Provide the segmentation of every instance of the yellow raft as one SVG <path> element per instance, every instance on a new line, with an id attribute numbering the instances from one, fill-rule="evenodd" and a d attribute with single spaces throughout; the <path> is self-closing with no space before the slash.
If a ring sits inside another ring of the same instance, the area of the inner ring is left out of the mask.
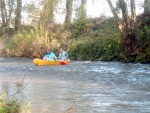
<path id="1" fill-rule="evenodd" d="M 55 65 L 66 65 L 70 63 L 71 61 L 70 60 L 66 61 L 60 60 L 54 61 L 56 60 L 44 60 L 36 58 L 36 59 L 33 60 L 33 63 L 37 66 L 42 66 Z"/>

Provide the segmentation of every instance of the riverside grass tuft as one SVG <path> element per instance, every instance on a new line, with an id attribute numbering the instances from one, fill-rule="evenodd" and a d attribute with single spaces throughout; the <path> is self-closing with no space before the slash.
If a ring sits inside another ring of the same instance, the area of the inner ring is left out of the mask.
<path id="1" fill-rule="evenodd" d="M 17 100 L 13 99 L 9 99 L 9 97 L 5 94 L 7 93 L 3 93 L 2 95 L 1 93 L 0 100 L 0 113 L 19 113 L 20 112 L 21 102 L 20 104 Z"/>

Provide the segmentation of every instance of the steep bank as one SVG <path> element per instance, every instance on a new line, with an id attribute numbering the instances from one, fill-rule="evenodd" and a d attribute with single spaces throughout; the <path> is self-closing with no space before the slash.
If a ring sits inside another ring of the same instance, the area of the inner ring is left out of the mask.
<path id="1" fill-rule="evenodd" d="M 97 18 L 98 19 L 93 19 L 90 24 L 87 28 L 90 29 L 89 32 L 83 34 L 78 36 L 75 41 L 74 41 L 70 47 L 70 51 L 71 56 L 73 59 L 82 60 L 95 60 L 114 61 L 112 60 L 118 61 L 129 62 L 133 62 L 150 63 L 150 20 L 150 16 L 148 15 L 140 15 L 138 18 L 138 25 L 139 45 L 137 49 L 135 54 L 128 56 L 125 54 L 122 48 L 121 41 L 121 37 L 118 31 L 113 18 L 108 18 L 103 19 Z"/>

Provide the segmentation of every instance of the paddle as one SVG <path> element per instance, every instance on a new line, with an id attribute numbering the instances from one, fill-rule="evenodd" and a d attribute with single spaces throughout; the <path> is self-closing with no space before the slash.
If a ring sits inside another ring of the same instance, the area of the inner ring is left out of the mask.
<path id="1" fill-rule="evenodd" d="M 55 61 L 60 63 L 60 65 L 66 65 L 68 64 L 64 61 L 60 60 L 55 60 Z"/>
<path id="2" fill-rule="evenodd" d="M 59 63 L 62 65 L 66 65 L 66 63 L 62 61 Z"/>

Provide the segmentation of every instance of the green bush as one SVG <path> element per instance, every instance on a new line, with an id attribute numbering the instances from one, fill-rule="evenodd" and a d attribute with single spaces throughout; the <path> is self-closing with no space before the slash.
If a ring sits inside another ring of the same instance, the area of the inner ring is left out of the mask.
<path id="1" fill-rule="evenodd" d="M 17 100 L 11 99 L 13 100 L 8 99 L 8 98 L 6 94 L 4 94 L 0 96 L 0 113 L 19 113 L 20 109 L 20 104 Z"/>
<path id="2" fill-rule="evenodd" d="M 94 28 L 98 28 L 94 30 L 92 30 L 90 34 L 78 36 L 75 41 L 74 39 L 69 47 L 69 52 L 71 59 L 78 60 L 116 60 L 122 57 L 122 51 L 120 41 L 120 35 L 118 30 L 115 24 L 112 19 L 109 20 L 104 22 L 98 25 L 94 24 Z"/>
<path id="3" fill-rule="evenodd" d="M 74 43 L 72 43 L 71 47 L 70 45 L 70 50 L 69 52 L 71 59 L 80 60 L 111 60 L 116 59 L 121 56 L 121 46 L 119 40 L 114 39 L 102 38 L 94 38 L 88 39 L 90 38 L 83 38 L 85 39 L 80 39 Z"/>
<path id="4" fill-rule="evenodd" d="M 142 26 L 139 30 L 139 34 L 141 44 L 142 43 L 146 43 L 144 42 L 150 41 L 150 26 L 146 25 L 144 26 Z"/>
<path id="5" fill-rule="evenodd" d="M 33 51 L 34 47 L 35 48 L 33 44 L 33 42 L 35 38 L 35 33 L 32 31 L 28 32 L 25 31 L 18 33 L 11 38 L 9 38 L 6 42 L 6 46 L 5 51 L 8 57 L 9 56 L 17 56 L 21 57 L 23 56 L 30 57 L 27 55 L 31 55 Z"/>
<path id="6" fill-rule="evenodd" d="M 148 62 L 146 63 L 150 62 L 150 25 L 149 27 L 150 19 L 149 18 L 145 18 L 142 20 L 142 24 L 139 29 L 139 43 L 140 41 L 139 45 L 138 50 L 139 53 L 136 59 L 136 62 L 141 62 L 145 63 Z"/>
<path id="7" fill-rule="evenodd" d="M 86 28 L 89 26 L 89 22 L 88 19 L 84 18 L 76 20 L 75 20 L 73 24 L 74 28 L 72 31 L 72 32 L 71 38 L 76 38 L 80 36 L 85 33 Z"/>

